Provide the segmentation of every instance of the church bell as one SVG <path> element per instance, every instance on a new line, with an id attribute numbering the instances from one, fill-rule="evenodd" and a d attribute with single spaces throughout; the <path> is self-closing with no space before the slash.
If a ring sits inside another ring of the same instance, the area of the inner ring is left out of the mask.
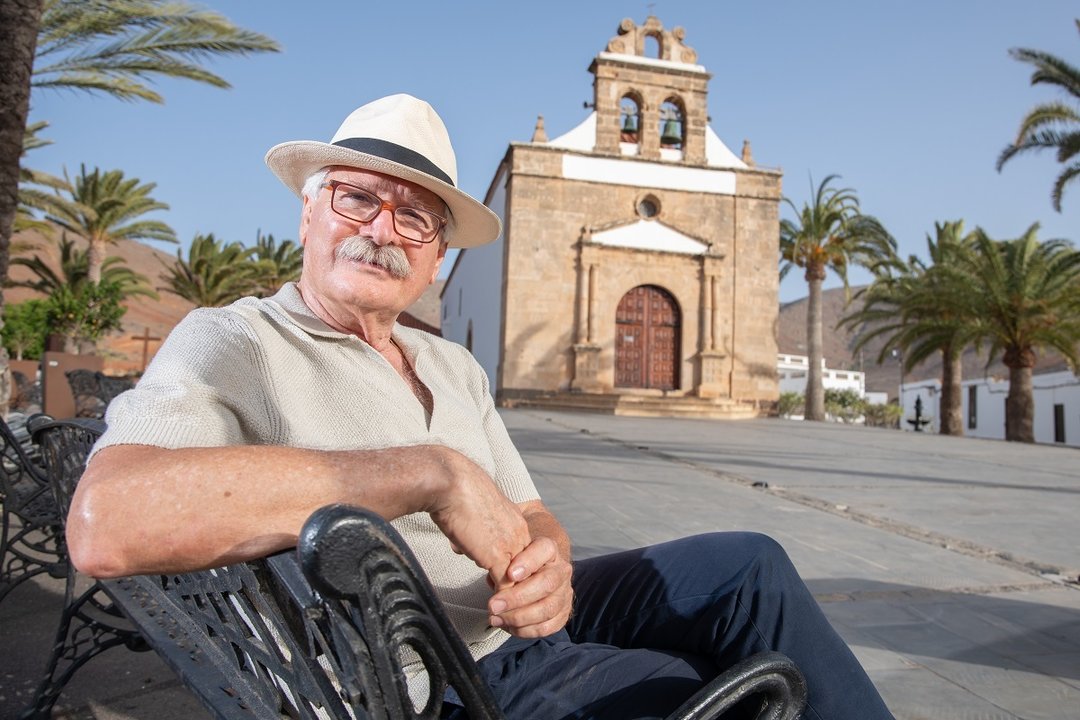
<path id="1" fill-rule="evenodd" d="M 682 137 L 681 130 L 677 121 L 673 119 L 669 119 L 665 121 L 660 139 L 661 145 L 671 146 L 672 145 L 680 145 L 682 142 Z"/>

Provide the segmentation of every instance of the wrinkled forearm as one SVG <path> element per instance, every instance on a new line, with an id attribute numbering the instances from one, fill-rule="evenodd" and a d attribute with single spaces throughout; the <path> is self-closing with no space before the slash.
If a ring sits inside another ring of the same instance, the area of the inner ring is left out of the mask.
<path id="1" fill-rule="evenodd" d="M 148 446 L 125 445 L 106 448 L 93 457 L 78 485 L 67 520 L 68 548 L 75 566 L 93 576 L 106 577 L 136 574 L 182 572 L 240 562 L 294 546 L 303 523 L 316 508 L 333 503 L 346 503 L 366 507 L 388 519 L 428 509 L 432 499 L 443 493 L 451 473 L 452 451 L 434 445 L 369 451 L 326 451 L 260 446 L 167 450 Z"/>

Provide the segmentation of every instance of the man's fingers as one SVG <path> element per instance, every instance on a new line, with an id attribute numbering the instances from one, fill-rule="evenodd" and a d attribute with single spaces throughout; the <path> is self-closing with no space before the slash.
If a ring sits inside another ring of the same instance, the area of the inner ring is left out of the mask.
<path id="1" fill-rule="evenodd" d="M 550 562 L 521 582 L 497 592 L 489 601 L 489 621 L 492 626 L 502 628 L 519 637 L 540 637 L 548 635 L 562 628 L 568 620 L 571 611 L 573 594 L 570 582 L 572 569 L 568 562 L 556 561 Z"/>
<path id="2" fill-rule="evenodd" d="M 520 582 L 533 575 L 546 566 L 559 559 L 558 554 L 558 548 L 554 541 L 546 537 L 539 537 L 528 544 L 511 562 L 508 569 L 508 576 L 515 582 Z"/>
<path id="3" fill-rule="evenodd" d="M 489 617 L 491 626 L 503 628 L 517 637 L 543 637 L 561 629 L 569 619 L 571 603 L 571 593 L 558 593 L 545 596 L 542 600 L 525 606 L 502 611 Z M 494 607 L 499 607 L 499 601 L 493 601 Z"/>

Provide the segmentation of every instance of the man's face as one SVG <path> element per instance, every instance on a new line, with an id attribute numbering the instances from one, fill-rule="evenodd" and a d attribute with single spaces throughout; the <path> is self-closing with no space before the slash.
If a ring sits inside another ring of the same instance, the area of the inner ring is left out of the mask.
<path id="1" fill-rule="evenodd" d="M 304 251 L 303 271 L 299 285 L 306 302 L 331 326 L 354 332 L 362 327 L 355 322 L 356 318 L 373 314 L 395 316 L 412 304 L 435 279 L 445 254 L 441 236 L 426 244 L 404 238 L 396 231 L 391 210 L 384 209 L 370 222 L 364 223 L 344 217 L 331 209 L 331 188 L 323 187 L 313 201 L 305 196 L 299 235 Z M 334 167 L 327 174 L 326 181 L 338 181 L 361 188 L 395 206 L 408 206 L 430 211 L 444 217 L 448 214 L 445 205 L 436 194 L 410 182 L 377 173 L 352 168 Z M 408 274 L 402 277 L 381 266 L 355 258 L 355 253 L 344 251 L 351 245 L 364 245 L 363 238 L 378 248 L 399 248 L 410 267 Z"/>

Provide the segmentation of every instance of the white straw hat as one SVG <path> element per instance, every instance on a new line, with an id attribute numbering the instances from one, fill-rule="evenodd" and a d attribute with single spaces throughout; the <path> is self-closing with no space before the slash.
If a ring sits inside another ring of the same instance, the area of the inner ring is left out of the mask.
<path id="1" fill-rule="evenodd" d="M 284 184 L 299 196 L 308 177 L 326 166 L 342 166 L 370 170 L 413 182 L 435 193 L 447 204 L 455 225 L 450 244 L 454 247 L 473 247 L 493 241 L 499 236 L 501 225 L 498 216 L 483 204 L 457 188 L 457 170 L 455 154 L 443 121 L 429 104 L 407 94 L 396 94 L 376 100 L 355 110 L 347 117 L 329 143 L 314 141 L 293 141 L 276 145 L 266 153 L 265 162 Z"/>

